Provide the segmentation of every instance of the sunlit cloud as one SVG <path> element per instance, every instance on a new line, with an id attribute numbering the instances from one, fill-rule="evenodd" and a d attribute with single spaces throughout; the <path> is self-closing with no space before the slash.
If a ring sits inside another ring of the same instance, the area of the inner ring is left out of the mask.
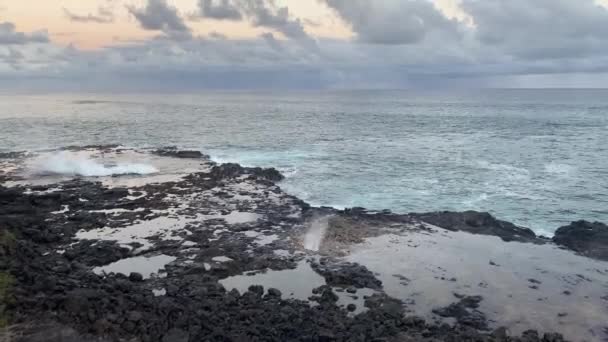
<path id="1" fill-rule="evenodd" d="M 156 87 L 330 87 L 401 87 L 443 85 L 457 79 L 459 84 L 487 79 L 550 80 L 560 76 L 531 77 L 535 75 L 599 74 L 608 73 L 608 8 L 608 0 L 580 0 L 576 2 L 569 0 L 319 0 L 312 1 L 272 0 L 65 0 L 60 4 L 44 2 L 37 6 L 14 0 L 6 0 L 6 9 L 0 13 L 4 21 L 0 26 L 0 74 L 6 79 L 18 79 L 36 84 L 48 84 L 52 80 L 66 87 L 70 85 L 138 88 L 149 85 L 152 78 Z"/>

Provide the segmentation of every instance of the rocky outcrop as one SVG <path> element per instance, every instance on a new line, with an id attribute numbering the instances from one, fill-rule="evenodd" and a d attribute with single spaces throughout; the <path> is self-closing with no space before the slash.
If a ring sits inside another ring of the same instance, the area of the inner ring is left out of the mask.
<path id="1" fill-rule="evenodd" d="M 333 286 L 345 288 L 351 287 L 359 288 L 382 289 L 382 282 L 375 277 L 373 273 L 364 266 L 352 263 L 337 262 L 323 258 L 317 264 L 316 262 L 311 265 L 314 270 L 325 278 L 327 284 Z"/>
<path id="2" fill-rule="evenodd" d="M 487 321 L 485 315 L 477 309 L 483 298 L 480 296 L 466 296 L 455 294 L 456 297 L 460 299 L 460 301 L 443 308 L 433 310 L 434 313 L 442 317 L 447 317 L 454 318 L 459 324 L 482 330 L 488 330 Z"/>
<path id="3" fill-rule="evenodd" d="M 264 179 L 274 182 L 278 182 L 284 179 L 284 176 L 277 170 L 273 168 L 261 168 L 257 167 L 253 168 L 243 167 L 241 165 L 232 163 L 227 163 L 212 167 L 210 174 L 215 178 L 223 179 L 224 178 L 233 178 L 238 177 L 244 175 L 250 175 Z"/>
<path id="4" fill-rule="evenodd" d="M 556 231 L 552 241 L 557 244 L 563 246 L 580 254 L 589 257 L 608 261 L 608 225 L 598 222 L 579 221 L 573 222 L 569 225 L 561 227 Z"/>
<path id="5" fill-rule="evenodd" d="M 276 183 L 284 177 L 275 169 L 248 168 L 235 164 L 212 165 L 209 171 L 193 174 L 167 184 L 149 184 L 136 189 L 117 188 L 109 189 L 98 183 L 73 180 L 61 184 L 58 190 L 47 187 L 30 188 L 33 192 L 24 192 L 24 188 L 0 189 L 0 227 L 5 233 L 0 240 L 0 276 L 5 276 L 11 286 L 0 287 L 2 297 L 10 298 L 0 309 L 0 320 L 6 317 L 16 333 L 13 341 L 138 341 L 161 342 L 266 340 L 277 341 L 563 341 L 559 335 L 548 334 L 541 338 L 537 332 L 527 332 L 523 338 L 509 337 L 503 329 L 487 333 L 485 317 L 477 312 L 478 297 L 461 298 L 460 302 L 437 311 L 437 315 L 456 318 L 461 323 L 453 326 L 428 322 L 419 317 L 405 315 L 403 304 L 383 293 L 383 285 L 371 269 L 352 263 L 336 263 L 320 259 L 312 268 L 326 280 L 314 299 L 319 305 L 289 298 L 279 290 L 255 285 L 242 292 L 225 289 L 221 282 L 227 277 L 261 271 L 294 268 L 300 260 L 295 254 L 281 258 L 273 252 L 295 247 L 279 240 L 267 239 L 266 230 L 292 237 L 300 236 L 308 215 L 334 215 L 336 219 L 330 223 L 329 237 L 339 242 L 354 243 L 373 233 L 364 231 L 411 223 L 416 218 L 447 229 L 499 236 L 507 241 L 538 241 L 532 232 L 495 218 L 485 213 L 437 213 L 413 215 L 398 215 L 387 212 L 369 212 L 360 208 L 342 211 L 326 208 L 309 208 L 308 204 L 283 194 Z M 161 253 L 176 257 L 177 261 L 167 266 L 164 278 L 148 278 L 139 273 L 98 275 L 93 268 L 139 255 L 136 246 L 124 246 L 113 241 L 79 240 L 74 238 L 77 232 L 87 232 L 108 226 L 118 231 L 128 225 L 162 216 L 169 209 L 186 211 L 196 227 L 176 240 L 147 240 L 152 246 L 146 253 Z M 364 287 L 380 293 L 365 299 L 365 312 L 354 315 L 355 307 L 340 308 L 334 286 L 353 294 Z M 267 221 L 226 223 L 231 213 L 245 214 L 250 212 L 263 214 Z M 238 206 L 220 214 L 210 211 L 211 206 L 235 196 L 245 198 Z M 197 207 L 184 208 L 168 201 L 168 195 L 185 197 L 196 195 Z M 198 154 L 176 154 L 171 157 L 204 159 Z M 207 222 L 193 222 L 197 215 L 207 216 Z M 200 195 L 213 188 L 213 199 Z M 69 206 L 69 213 L 55 214 L 65 206 Z M 227 261 L 214 263 L 213 259 L 221 256 Z M 194 250 L 187 256 L 179 254 L 187 249 Z M 122 209 L 113 213 L 103 212 L 109 209 Z M 354 224 L 365 221 L 368 228 Z M 269 194 L 272 200 L 262 199 Z M 246 190 L 255 185 L 255 191 Z"/>
<path id="6" fill-rule="evenodd" d="M 209 159 L 209 156 L 204 154 L 199 151 L 193 150 L 180 150 L 175 147 L 165 147 L 160 149 L 153 151 L 154 154 L 161 156 L 178 158 L 187 159 Z"/>
<path id="7" fill-rule="evenodd" d="M 461 212 L 453 212 L 446 211 L 442 212 L 437 212 L 411 215 L 423 221 L 448 230 L 457 231 L 463 231 L 475 234 L 498 236 L 505 241 L 532 242 L 536 243 L 543 242 L 535 234 L 532 230 L 517 226 L 509 222 L 496 219 L 491 214 L 484 212 L 469 211 Z"/>

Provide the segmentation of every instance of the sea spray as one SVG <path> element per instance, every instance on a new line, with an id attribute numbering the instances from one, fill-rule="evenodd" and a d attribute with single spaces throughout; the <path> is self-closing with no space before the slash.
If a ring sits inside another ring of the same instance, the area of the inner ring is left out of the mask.
<path id="1" fill-rule="evenodd" d="M 118 163 L 114 165 L 105 165 L 98 162 L 85 156 L 67 152 L 63 152 L 41 158 L 36 160 L 31 167 L 35 174 L 52 174 L 91 177 L 95 177 L 132 174 L 150 174 L 159 172 L 159 170 L 153 166 L 145 164 L 127 163 Z"/>
<path id="2" fill-rule="evenodd" d="M 324 238 L 326 234 L 331 216 L 322 216 L 315 219 L 311 221 L 309 229 L 306 234 L 304 238 L 304 249 L 312 251 L 319 251 Z"/>

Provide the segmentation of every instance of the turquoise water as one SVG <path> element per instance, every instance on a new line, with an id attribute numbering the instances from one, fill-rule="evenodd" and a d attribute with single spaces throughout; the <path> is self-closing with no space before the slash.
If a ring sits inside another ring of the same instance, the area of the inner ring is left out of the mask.
<path id="1" fill-rule="evenodd" d="M 485 90 L 446 93 L 391 91 L 264 93 L 146 94 L 0 95 L 0 149 L 5 151 L 59 147 L 69 145 L 120 143 L 131 147 L 172 145 L 203 150 L 221 161 L 234 161 L 249 165 L 279 167 L 288 177 L 283 187 L 313 204 L 343 207 L 357 206 L 406 212 L 473 209 L 490 211 L 499 217 L 532 228 L 540 233 L 550 234 L 559 226 L 579 218 L 608 222 L 608 90 Z"/>

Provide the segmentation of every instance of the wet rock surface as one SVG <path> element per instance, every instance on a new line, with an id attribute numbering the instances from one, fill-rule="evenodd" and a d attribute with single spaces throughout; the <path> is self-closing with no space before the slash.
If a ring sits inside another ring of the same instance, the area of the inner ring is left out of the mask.
<path id="1" fill-rule="evenodd" d="M 302 201 L 283 192 L 275 183 L 284 177 L 275 169 L 246 168 L 236 164 L 217 165 L 201 154 L 163 149 L 152 153 L 169 158 L 200 159 L 204 170 L 161 182 L 143 183 L 128 187 L 110 187 L 97 180 L 75 179 L 43 186 L 21 185 L 10 188 L 0 186 L 0 226 L 3 231 L 0 243 L 0 294 L 3 298 L 0 321 L 9 326 L 0 336 L 11 341 L 253 341 L 462 341 L 563 341 L 559 334 L 542 335 L 532 331 L 520 337 L 509 337 L 503 329 L 490 332 L 487 319 L 478 307 L 482 298 L 472 297 L 454 298 L 454 304 L 436 311 L 437 316 L 455 318 L 458 324 L 440 324 L 406 314 L 407 304 L 383 293 L 383 284 L 370 269 L 358 264 L 345 262 L 336 257 L 323 258 L 302 248 L 302 240 L 311 216 L 332 215 L 328 238 L 340 250 L 351 244 L 362 243 L 366 237 L 383 234 L 387 228 L 392 231 L 427 230 L 420 220 L 445 228 L 499 236 L 507 241 L 538 242 L 533 233 L 482 213 L 444 213 L 399 215 L 388 212 L 369 212 L 361 208 L 340 211 L 329 208 L 312 208 Z M 307 258 L 313 268 L 327 283 L 313 291 L 309 300 L 290 298 L 278 287 L 251 286 L 244 292 L 224 288 L 220 281 L 231 276 L 294 269 Z M 118 261 L 141 257 L 152 259 L 165 255 L 170 262 L 151 266 L 151 277 L 146 277 L 143 270 L 95 272 L 97 267 L 108 267 Z M 364 304 L 338 305 L 343 293 L 358 298 L 360 289 L 372 289 L 378 292 L 362 299 Z M 115 146 L 104 146 L 99 148 L 111 153 Z M 568 247 L 586 250 L 576 243 Z"/>
<path id="2" fill-rule="evenodd" d="M 560 245 L 586 256 L 608 261 L 608 225 L 598 222 L 578 221 L 570 224 L 570 225 L 558 228 L 553 239 L 556 244 Z"/>
<path id="3" fill-rule="evenodd" d="M 178 158 L 191 159 L 209 159 L 209 156 L 204 154 L 199 151 L 189 150 L 179 150 L 177 147 L 172 146 L 166 147 L 153 151 L 154 154 L 161 156 Z"/>
<path id="4" fill-rule="evenodd" d="M 534 232 L 530 229 L 517 226 L 509 222 L 496 219 L 491 214 L 487 213 L 473 211 L 459 212 L 447 212 L 439 212 L 419 214 L 413 214 L 413 216 L 434 225 L 445 229 L 457 231 L 463 231 L 475 234 L 498 236 L 505 241 L 531 242 L 540 243 L 544 241 L 537 238 Z"/>
<path id="5" fill-rule="evenodd" d="M 481 296 L 466 296 L 455 294 L 456 297 L 460 299 L 460 301 L 452 304 L 444 308 L 435 309 L 434 312 L 435 313 L 442 317 L 448 317 L 455 318 L 459 324 L 471 327 L 480 330 L 488 330 L 487 320 L 484 314 L 478 310 L 479 304 L 483 299 Z"/>
<path id="6" fill-rule="evenodd" d="M 318 273 L 324 277 L 328 285 L 345 288 L 357 288 L 382 289 L 382 282 L 375 277 L 373 273 L 364 266 L 352 263 L 339 262 L 326 259 L 321 259 L 318 263 L 316 262 L 312 264 L 312 268 Z"/>

